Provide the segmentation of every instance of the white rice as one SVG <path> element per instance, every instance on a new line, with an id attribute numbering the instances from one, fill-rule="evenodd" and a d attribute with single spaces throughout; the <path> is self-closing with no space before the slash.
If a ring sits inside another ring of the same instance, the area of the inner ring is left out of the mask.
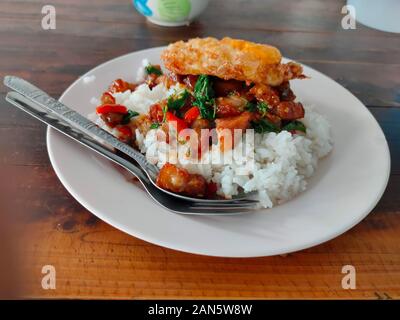
<path id="1" fill-rule="evenodd" d="M 246 192 L 257 191 L 260 202 L 263 207 L 269 208 L 293 198 L 297 194 L 305 190 L 307 186 L 307 179 L 312 176 L 317 168 L 318 160 L 328 154 L 332 149 L 333 144 L 328 121 L 309 106 L 305 106 L 305 118 L 300 120 L 305 124 L 307 131 L 306 135 L 294 134 L 284 131 L 277 133 L 255 134 L 254 139 L 253 153 L 244 153 L 239 162 L 224 164 L 210 160 L 222 156 L 217 145 L 210 153 L 202 154 L 202 163 L 194 163 L 189 161 L 183 156 L 175 157 L 178 166 L 185 168 L 191 173 L 197 173 L 202 175 L 209 181 L 215 182 L 218 187 L 217 193 L 227 198 L 234 196 L 242 189 Z M 181 89 L 179 85 L 168 90 L 161 84 L 150 90 L 146 84 L 142 84 L 133 92 L 129 91 L 114 94 L 117 103 L 125 105 L 128 109 L 147 114 L 151 105 Z M 168 144 L 157 139 L 157 129 L 152 129 L 144 136 L 136 129 L 136 142 L 141 152 L 145 153 L 148 160 L 161 168 L 168 161 Z M 178 154 L 185 154 L 189 146 L 178 144 Z M 102 127 L 106 126 L 100 119 L 93 114 L 89 117 Z M 241 143 L 232 150 L 227 152 L 233 153 L 241 151 L 245 144 Z M 115 134 L 114 130 L 107 130 Z"/>
<path id="2" fill-rule="evenodd" d="M 145 79 L 146 73 L 145 69 L 150 63 L 148 59 L 144 59 L 143 58 L 141 67 L 138 68 L 136 76 L 136 80 L 137 82 L 141 82 Z"/>
<path id="3" fill-rule="evenodd" d="M 178 91 L 181 90 L 181 86 L 178 84 L 172 88 L 168 89 L 162 84 L 155 86 L 151 90 L 147 84 L 140 84 L 132 93 L 130 90 L 120 93 L 114 93 L 113 95 L 115 99 L 117 104 L 121 104 L 125 106 L 130 109 L 139 113 L 148 113 L 150 106 L 156 102 L 161 100 Z"/>

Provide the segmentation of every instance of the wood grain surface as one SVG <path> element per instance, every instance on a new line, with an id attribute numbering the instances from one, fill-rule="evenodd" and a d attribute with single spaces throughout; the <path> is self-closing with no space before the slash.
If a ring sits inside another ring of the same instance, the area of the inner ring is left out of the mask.
<path id="1" fill-rule="evenodd" d="M 106 224 L 84 209 L 62 186 L 51 167 L 46 150 L 45 126 L 4 102 L 5 87 L 1 86 L 0 113 L 1 216 L 0 241 L 1 258 L 0 271 L 7 270 L 19 286 L 18 296 L 36 298 L 225 298 L 351 298 L 382 299 L 400 298 L 400 35 L 380 32 L 357 24 L 357 30 L 342 30 L 341 25 L 343 1 L 304 0 L 300 1 L 212 0 L 207 11 L 188 27 L 164 28 L 150 24 L 134 10 L 129 0 L 94 0 L 90 1 L 66 0 L 51 0 L 57 11 L 57 26 L 55 30 L 42 30 L 41 25 L 41 9 L 48 1 L 32 0 L 28 1 L 2 0 L 0 7 L 0 75 L 13 74 L 27 79 L 58 97 L 75 79 L 98 64 L 120 55 L 141 49 L 163 45 L 176 40 L 200 36 L 229 36 L 277 45 L 284 55 L 309 65 L 333 78 L 352 92 L 368 107 L 382 127 L 390 145 L 392 164 L 390 180 L 384 196 L 368 217 L 350 231 L 324 244 L 285 256 L 245 259 L 216 258 L 189 254 L 163 248 L 132 237 Z M 41 286 L 41 268 L 45 265 L 55 265 L 57 272 L 57 290 L 43 290 Z M 341 287 L 343 265 L 355 265 L 357 273 L 357 289 L 345 290 Z M 5 220 L 16 229 L 7 234 Z M 18 253 L 12 260 L 6 249 Z"/>

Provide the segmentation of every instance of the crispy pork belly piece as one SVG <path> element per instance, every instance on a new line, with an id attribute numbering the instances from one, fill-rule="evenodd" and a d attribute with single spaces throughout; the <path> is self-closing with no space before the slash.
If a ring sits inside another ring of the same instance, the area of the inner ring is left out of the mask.
<path id="1" fill-rule="evenodd" d="M 220 145 L 220 150 L 223 152 L 232 149 L 238 142 L 240 137 L 235 137 L 234 132 L 235 129 L 239 129 L 243 132 L 250 127 L 250 124 L 254 117 L 253 113 L 246 111 L 239 115 L 231 117 L 224 118 L 220 118 L 215 120 L 216 128 Z"/>
<path id="2" fill-rule="evenodd" d="M 167 162 L 160 170 L 159 174 L 156 181 L 158 186 L 164 189 L 177 193 L 185 194 L 190 196 L 199 197 L 204 197 L 206 192 L 207 183 L 204 177 L 198 174 L 189 174 L 187 170 L 176 166 Z"/>
<path id="3" fill-rule="evenodd" d="M 266 103 L 271 106 L 276 106 L 279 104 L 280 100 L 278 91 L 271 87 L 267 85 L 263 84 L 256 84 L 250 89 L 249 93 L 253 95 L 257 100 L 262 101 Z"/>
<path id="4" fill-rule="evenodd" d="M 250 90 L 250 94 L 254 95 L 258 100 L 267 103 L 270 107 L 272 113 L 278 117 L 283 120 L 293 120 L 303 118 L 305 113 L 303 106 L 300 102 L 294 102 L 295 96 L 288 85 L 289 84 L 283 84 L 281 87 L 273 88 L 267 85 L 259 84 L 255 84 Z M 284 101 L 281 101 L 279 95 L 285 99 Z"/>
<path id="5" fill-rule="evenodd" d="M 247 100 L 237 95 L 230 95 L 232 96 L 224 97 L 220 97 L 216 99 L 216 103 L 217 107 L 216 114 L 218 118 L 231 117 L 236 116 L 242 113 L 244 110 L 246 106 L 247 102 Z"/>
<path id="6" fill-rule="evenodd" d="M 283 120 L 294 120 L 303 118 L 305 113 L 303 105 L 299 102 L 289 101 L 283 101 L 279 103 L 277 107 L 273 109 L 273 112 L 279 117 Z"/>
<path id="7" fill-rule="evenodd" d="M 217 132 L 218 130 L 227 129 L 231 130 L 238 129 L 245 130 L 249 128 L 253 115 L 251 112 L 246 111 L 237 116 L 230 117 L 217 119 L 215 120 Z"/>
<path id="8" fill-rule="evenodd" d="M 198 75 L 203 74 L 215 76 L 226 80 L 233 79 L 243 81 L 267 84 L 273 86 L 277 86 L 286 81 L 297 78 L 303 78 L 302 68 L 299 64 L 291 62 L 286 64 L 281 64 L 281 55 L 279 50 L 272 46 L 250 42 L 243 40 L 232 39 L 227 37 L 220 40 L 209 37 L 207 38 L 198 38 L 192 39 L 186 42 L 180 41 L 169 45 L 163 53 L 161 57 L 166 68 L 172 72 L 179 75 Z"/>
<path id="9" fill-rule="evenodd" d="M 137 128 L 139 130 L 141 134 L 145 136 L 150 129 L 152 122 L 149 116 L 143 114 L 136 117 L 134 117 L 130 124 L 131 128 L 134 133 Z"/>

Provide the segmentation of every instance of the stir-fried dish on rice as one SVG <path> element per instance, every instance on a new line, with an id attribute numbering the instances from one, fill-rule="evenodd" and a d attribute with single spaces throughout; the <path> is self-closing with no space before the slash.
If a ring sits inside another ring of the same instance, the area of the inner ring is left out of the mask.
<path id="1" fill-rule="evenodd" d="M 283 63 L 279 50 L 272 46 L 228 38 L 220 40 L 213 38 L 198 38 L 171 44 L 162 52 L 161 59 L 165 68 L 145 61 L 139 82 L 131 83 L 119 78 L 104 92 L 93 116 L 97 123 L 117 136 L 121 140 L 134 146 L 144 153 L 148 159 L 161 169 L 156 183 L 161 187 L 170 191 L 195 197 L 218 198 L 229 198 L 241 192 L 258 191 L 261 204 L 266 207 L 288 200 L 306 188 L 307 180 L 316 170 L 318 159 L 331 152 L 332 144 L 328 122 L 312 108 L 297 100 L 290 84 L 291 79 L 307 79 L 300 64 L 293 62 Z M 249 142 L 254 152 L 244 154 L 244 161 L 216 164 L 211 161 L 182 161 L 182 156 L 171 162 L 165 147 L 172 145 L 171 131 L 176 133 L 179 148 L 186 148 L 186 155 L 199 160 L 210 159 L 217 153 L 231 153 L 243 146 L 243 142 L 236 139 L 235 132 L 239 130 L 244 133 L 250 129 L 254 131 L 253 141 Z M 189 141 L 192 134 L 196 135 L 197 148 L 193 152 L 193 146 Z M 215 134 L 202 134 L 212 130 Z"/>

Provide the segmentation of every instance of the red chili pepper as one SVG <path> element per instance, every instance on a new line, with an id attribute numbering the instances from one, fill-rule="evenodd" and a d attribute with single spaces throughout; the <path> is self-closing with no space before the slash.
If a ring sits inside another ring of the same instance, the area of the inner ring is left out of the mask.
<path id="1" fill-rule="evenodd" d="M 209 182 L 207 185 L 206 190 L 206 198 L 210 199 L 215 198 L 217 190 L 217 184 L 213 182 Z"/>
<path id="2" fill-rule="evenodd" d="M 114 93 L 120 92 L 124 92 L 129 89 L 131 88 L 129 83 L 121 79 L 117 79 L 110 85 L 109 90 Z"/>
<path id="3" fill-rule="evenodd" d="M 113 112 L 114 113 L 120 113 L 125 114 L 127 113 L 127 109 L 125 106 L 116 104 L 105 104 L 107 105 L 98 106 L 96 109 L 97 114 L 105 114 Z"/>
<path id="4" fill-rule="evenodd" d="M 194 106 L 195 107 L 191 107 L 184 115 L 184 119 L 186 123 L 190 125 L 191 124 L 199 117 L 200 113 L 198 107 Z"/>
<path id="5" fill-rule="evenodd" d="M 116 128 L 120 134 L 120 139 L 126 141 L 131 139 L 132 137 L 132 131 L 130 127 L 128 126 L 118 126 Z"/>
<path id="6" fill-rule="evenodd" d="M 150 118 L 155 122 L 161 123 L 162 122 L 164 117 L 163 108 L 159 103 L 158 103 L 151 105 L 149 111 Z"/>
<path id="7" fill-rule="evenodd" d="M 110 104 L 115 104 L 115 99 L 111 94 L 110 92 L 104 92 L 101 98 L 101 101 L 103 105 Z"/>
<path id="8" fill-rule="evenodd" d="M 171 112 L 167 111 L 166 114 L 166 121 L 169 122 L 175 122 L 176 124 L 176 129 L 178 133 L 183 130 L 187 128 L 189 128 L 188 127 L 185 121 L 181 119 L 176 116 Z"/>

